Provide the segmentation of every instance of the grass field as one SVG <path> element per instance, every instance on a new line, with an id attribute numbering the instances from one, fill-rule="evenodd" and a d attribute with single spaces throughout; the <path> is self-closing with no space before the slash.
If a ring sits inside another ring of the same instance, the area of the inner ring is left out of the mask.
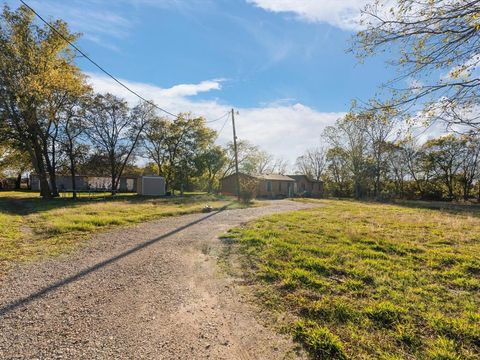
<path id="1" fill-rule="evenodd" d="M 455 360 L 480 358 L 480 210 L 473 208 L 424 209 L 422 204 L 387 205 L 344 201 L 321 201 L 322 207 L 286 214 L 271 216 L 230 231 L 225 237 L 229 252 L 241 254 L 246 275 L 254 284 L 261 302 L 273 310 L 288 314 L 286 327 L 315 359 L 416 359 Z"/>
<path id="2" fill-rule="evenodd" d="M 208 204 L 216 210 L 225 206 L 235 207 L 240 205 L 231 202 L 229 198 L 221 198 L 210 195 L 191 195 L 179 198 L 151 198 L 132 195 L 119 195 L 114 198 L 107 196 L 99 195 L 91 199 L 84 194 L 76 201 L 65 198 L 61 198 L 45 201 L 39 198 L 38 193 L 26 192 L 0 192 L 0 269 L 5 268 L 7 263 L 14 261 L 26 261 L 47 256 L 52 256 L 68 252 L 83 244 L 93 232 L 117 226 L 122 226 L 164 217 L 199 212 Z"/>

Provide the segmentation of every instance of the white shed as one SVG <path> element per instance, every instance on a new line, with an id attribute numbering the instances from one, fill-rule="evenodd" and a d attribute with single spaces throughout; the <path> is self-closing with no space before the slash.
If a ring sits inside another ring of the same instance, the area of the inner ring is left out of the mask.
<path id="1" fill-rule="evenodd" d="M 156 196 L 160 196 L 165 195 L 165 178 L 158 176 L 143 176 L 138 179 L 137 184 L 137 193 L 140 195 Z"/>

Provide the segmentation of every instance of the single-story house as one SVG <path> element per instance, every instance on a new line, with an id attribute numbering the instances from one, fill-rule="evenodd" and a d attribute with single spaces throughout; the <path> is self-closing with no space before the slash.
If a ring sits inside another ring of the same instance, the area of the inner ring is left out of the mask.
<path id="1" fill-rule="evenodd" d="M 294 191 L 295 195 L 301 196 L 308 195 L 314 197 L 323 197 L 324 191 L 323 181 L 319 180 L 315 180 L 306 175 L 287 175 L 291 178 L 295 180 L 295 186 Z"/>
<path id="2" fill-rule="evenodd" d="M 111 183 L 111 178 L 98 176 L 76 175 L 75 184 L 76 182 L 76 190 L 82 191 L 93 190 L 110 190 L 112 186 Z M 121 192 L 133 192 L 137 191 L 137 177 L 129 177 L 121 176 L 117 190 Z M 72 180 L 71 176 L 65 175 L 56 175 L 56 183 L 58 191 L 71 191 L 73 187 L 72 184 Z M 31 189 L 35 191 L 40 191 L 40 185 L 38 175 L 32 174 L 30 179 Z"/>
<path id="3" fill-rule="evenodd" d="M 255 193 L 254 197 L 273 198 L 293 197 L 294 193 L 294 188 L 295 180 L 287 176 L 279 174 L 260 174 L 250 175 L 242 173 L 239 173 L 241 191 L 250 190 Z M 236 195 L 236 174 L 233 174 L 220 179 L 220 193 L 231 195 Z"/>

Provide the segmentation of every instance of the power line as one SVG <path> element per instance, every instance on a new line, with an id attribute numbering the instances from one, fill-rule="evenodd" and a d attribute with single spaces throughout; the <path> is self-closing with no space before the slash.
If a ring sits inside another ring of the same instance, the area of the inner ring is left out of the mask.
<path id="1" fill-rule="evenodd" d="M 207 121 L 204 122 L 208 123 L 212 123 L 218 121 L 222 119 L 226 116 L 230 114 L 230 111 L 228 111 L 221 116 L 213 120 Z"/>
<path id="2" fill-rule="evenodd" d="M 225 127 L 227 123 L 230 119 L 231 118 L 227 117 L 221 128 L 217 133 L 217 138 L 219 137 Z M 230 114 L 230 111 L 228 112 L 223 116 L 228 115 Z"/>
<path id="3" fill-rule="evenodd" d="M 40 20 L 44 23 L 57 34 L 73 48 L 84 57 L 105 74 L 112 79 L 121 86 L 134 95 L 143 101 L 161 111 L 177 119 L 179 118 L 179 115 L 176 115 L 167 110 L 160 107 L 154 103 L 146 99 L 138 93 L 126 85 L 105 69 L 96 62 L 86 54 L 82 50 L 69 40 L 30 6 L 23 0 L 20 0 L 20 2 L 36 15 Z M 217 119 L 210 121 L 206 121 L 206 123 L 217 121 L 223 118 L 228 112 Z"/>

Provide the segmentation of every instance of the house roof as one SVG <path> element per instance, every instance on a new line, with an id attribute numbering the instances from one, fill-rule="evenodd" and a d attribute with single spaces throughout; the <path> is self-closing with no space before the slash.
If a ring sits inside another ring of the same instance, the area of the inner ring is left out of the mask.
<path id="1" fill-rule="evenodd" d="M 253 177 L 264 180 L 269 180 L 286 181 L 290 181 L 294 182 L 295 180 L 288 176 L 279 174 L 254 174 Z"/>
<path id="2" fill-rule="evenodd" d="M 289 177 L 294 179 L 296 180 L 300 180 L 301 178 L 305 178 L 307 181 L 315 183 L 316 182 L 320 183 L 323 181 L 321 180 L 317 180 L 313 179 L 310 177 L 304 174 L 298 174 L 294 175 L 288 175 Z"/>
<path id="3" fill-rule="evenodd" d="M 249 174 L 241 173 L 241 172 L 238 174 L 242 175 L 247 176 L 261 180 L 275 181 L 284 181 L 295 182 L 295 180 L 288 176 L 279 174 Z M 227 175 L 224 179 L 235 175 L 236 174 Z"/>

